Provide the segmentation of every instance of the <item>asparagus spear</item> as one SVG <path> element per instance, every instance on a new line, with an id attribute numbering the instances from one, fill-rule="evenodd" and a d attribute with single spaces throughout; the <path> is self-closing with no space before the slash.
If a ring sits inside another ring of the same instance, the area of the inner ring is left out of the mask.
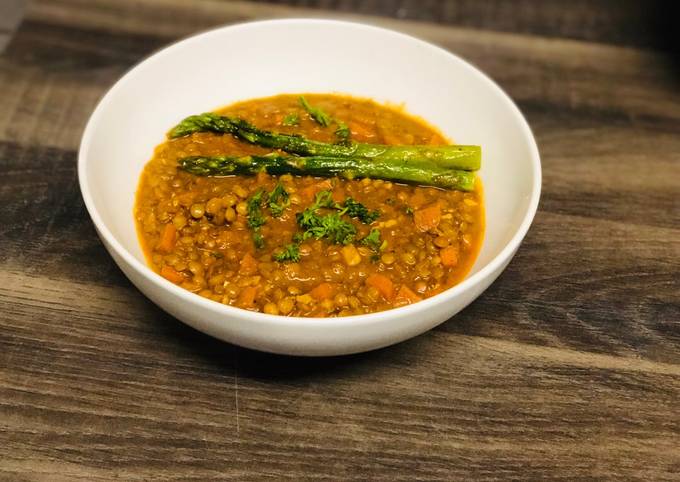
<path id="1" fill-rule="evenodd" d="M 413 163 L 408 160 L 398 162 L 354 157 L 336 157 L 320 156 L 300 157 L 271 154 L 263 156 L 248 156 L 240 157 L 218 156 L 211 157 L 201 156 L 186 157 L 179 160 L 180 168 L 190 173 L 201 176 L 217 176 L 243 174 L 253 175 L 263 171 L 273 175 L 287 174 L 326 177 L 341 176 L 349 179 L 366 177 L 452 189 L 471 191 L 474 187 L 475 176 L 474 172 L 444 168 L 431 163 Z"/>
<path id="2" fill-rule="evenodd" d="M 359 157 L 388 162 L 400 162 L 407 161 L 413 163 L 425 161 L 447 168 L 472 171 L 481 168 L 481 146 L 464 145 L 429 146 L 419 145 L 382 145 L 351 142 L 339 144 L 331 144 L 311 140 L 301 136 L 276 133 L 259 129 L 246 121 L 210 113 L 188 116 L 169 132 L 169 138 L 175 138 L 185 136 L 195 132 L 205 132 L 228 133 L 253 144 L 274 149 L 280 149 L 289 153 L 306 156 L 343 157 Z"/>

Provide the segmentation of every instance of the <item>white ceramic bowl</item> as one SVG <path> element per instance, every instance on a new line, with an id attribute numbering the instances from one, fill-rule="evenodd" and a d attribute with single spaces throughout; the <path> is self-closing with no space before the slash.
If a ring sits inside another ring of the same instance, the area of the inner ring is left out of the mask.
<path id="1" fill-rule="evenodd" d="M 86 127 L 79 150 L 78 171 L 82 196 L 104 245 L 128 278 L 157 305 L 196 329 L 226 341 L 264 351 L 300 355 L 338 355 L 371 350 L 411 338 L 447 320 L 469 304 L 495 280 L 516 252 L 534 217 L 540 195 L 541 173 L 538 149 L 527 122 L 507 95 L 479 70 L 447 51 L 407 35 L 366 25 L 328 20 L 289 19 L 247 23 L 213 30 L 173 44 L 140 63 L 115 84 L 97 106 Z M 240 100 L 283 93 L 339 92 L 395 103 L 404 103 L 409 112 L 424 117 L 457 142 L 483 146 L 482 176 L 486 206 L 486 232 L 483 247 L 470 274 L 462 283 L 434 297 L 409 306 L 367 315 L 336 318 L 308 318 L 275 316 L 238 309 L 199 297 L 165 280 L 147 266 L 137 238 L 132 212 L 139 175 L 167 130 L 185 116 L 206 111 Z"/>

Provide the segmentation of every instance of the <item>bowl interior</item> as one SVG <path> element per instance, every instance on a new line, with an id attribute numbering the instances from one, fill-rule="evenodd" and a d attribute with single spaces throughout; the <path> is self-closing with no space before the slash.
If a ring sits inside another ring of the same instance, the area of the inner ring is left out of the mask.
<path id="1" fill-rule="evenodd" d="M 535 145 L 524 120 L 511 102 L 491 81 L 471 66 L 442 50 L 402 34 L 363 25 L 320 20 L 286 20 L 244 24 L 216 30 L 173 45 L 148 59 L 126 75 L 106 96 L 90 121 L 81 148 L 81 175 L 91 197 L 91 206 L 98 214 L 101 222 L 126 251 L 145 263 L 137 238 L 132 213 L 138 179 L 155 146 L 163 141 L 165 132 L 182 118 L 240 100 L 283 93 L 314 92 L 335 92 L 373 98 L 378 101 L 404 104 L 407 110 L 428 120 L 457 142 L 482 145 L 484 166 L 480 172 L 484 185 L 486 208 L 486 233 L 483 247 L 471 274 L 477 272 L 498 255 L 516 233 L 530 206 L 532 187 L 538 175 L 533 164 Z"/>

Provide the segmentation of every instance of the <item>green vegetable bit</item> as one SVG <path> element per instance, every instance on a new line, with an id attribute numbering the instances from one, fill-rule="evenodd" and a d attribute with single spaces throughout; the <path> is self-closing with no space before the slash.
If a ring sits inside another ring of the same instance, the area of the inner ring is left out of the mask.
<path id="1" fill-rule="evenodd" d="M 317 214 L 316 211 L 322 208 L 337 209 L 338 205 L 332 199 L 330 191 L 322 191 L 316 194 L 315 202 L 312 205 L 296 215 L 297 224 L 304 230 L 300 239 L 305 240 L 310 238 L 319 239 L 325 238 L 336 244 L 349 244 L 354 240 L 356 233 L 356 228 L 350 223 L 340 218 L 345 210 L 324 215 Z"/>
<path id="2" fill-rule="evenodd" d="M 303 233 L 303 240 L 311 238 L 320 239 L 325 238 L 336 244 L 348 244 L 352 242 L 356 234 L 356 228 L 350 223 L 341 219 L 340 214 L 337 212 L 325 215 L 320 215 L 313 213 L 301 214 L 298 218 L 298 224 L 305 230 Z"/>
<path id="3" fill-rule="evenodd" d="M 264 245 L 264 238 L 262 234 L 261 233 L 260 228 L 255 228 L 253 232 L 252 237 L 254 244 L 256 248 L 261 249 Z"/>
<path id="4" fill-rule="evenodd" d="M 368 235 L 361 240 L 361 243 L 370 247 L 375 251 L 378 251 L 381 247 L 382 243 L 381 238 L 381 232 L 377 229 L 372 229 Z"/>
<path id="5" fill-rule="evenodd" d="M 326 158 L 348 158 L 349 165 L 359 157 L 398 166 L 399 169 L 421 166 L 429 170 L 431 165 L 441 168 L 474 171 L 481 167 L 481 148 L 477 146 L 449 145 L 442 146 L 416 145 L 396 146 L 358 143 L 351 141 L 333 144 L 316 141 L 297 135 L 277 133 L 259 129 L 246 121 L 241 119 L 222 116 L 212 113 L 206 113 L 186 117 L 167 134 L 171 138 L 177 138 L 199 132 L 213 132 L 233 135 L 247 142 L 264 147 L 281 150 L 301 156 L 318 156 Z"/>
<path id="6" fill-rule="evenodd" d="M 303 107 L 316 122 L 325 127 L 329 126 L 331 123 L 335 123 L 337 127 L 334 133 L 338 139 L 338 144 L 348 145 L 350 141 L 350 137 L 351 133 L 349 127 L 342 121 L 332 117 L 319 108 L 310 105 L 302 95 L 300 98 L 300 102 Z"/>
<path id="7" fill-rule="evenodd" d="M 299 262 L 300 258 L 299 245 L 295 243 L 290 243 L 282 248 L 282 250 L 274 254 L 273 257 L 274 260 L 280 262 L 285 262 L 289 261 L 294 262 Z"/>
<path id="8" fill-rule="evenodd" d="M 321 109 L 316 107 L 311 106 L 307 101 L 304 96 L 300 96 L 299 101 L 302 106 L 317 123 L 324 127 L 326 127 L 332 122 L 332 118 L 325 112 Z"/>
<path id="9" fill-rule="evenodd" d="M 345 145 L 350 145 L 350 140 L 351 132 L 348 126 L 343 122 L 337 119 L 335 119 L 337 126 L 336 131 L 335 129 L 335 134 L 338 139 L 338 143 Z"/>
<path id="10" fill-rule="evenodd" d="M 299 115 L 296 113 L 288 113 L 284 118 L 282 122 L 282 125 L 287 126 L 295 126 L 299 125 L 300 119 L 299 120 Z"/>
<path id="11" fill-rule="evenodd" d="M 259 189 L 255 194 L 248 199 L 247 204 L 247 224 L 253 231 L 253 241 L 257 249 L 264 247 L 264 239 L 260 231 L 261 226 L 266 222 L 261 208 L 262 198 L 265 192 L 263 189 Z"/>
<path id="12" fill-rule="evenodd" d="M 285 189 L 281 183 L 279 182 L 271 192 L 268 197 L 268 206 L 271 210 L 272 216 L 276 217 L 280 217 L 285 209 L 290 205 L 289 194 Z"/>
<path id="13" fill-rule="evenodd" d="M 372 211 L 368 210 L 364 205 L 350 197 L 345 200 L 344 205 L 346 209 L 346 213 L 348 216 L 358 218 L 362 223 L 366 224 L 370 224 L 376 220 L 380 216 L 380 212 L 376 210 Z"/>

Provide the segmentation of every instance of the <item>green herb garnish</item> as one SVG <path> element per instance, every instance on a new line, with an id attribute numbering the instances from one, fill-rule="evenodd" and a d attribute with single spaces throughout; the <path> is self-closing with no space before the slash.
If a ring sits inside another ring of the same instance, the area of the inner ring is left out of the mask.
<path id="1" fill-rule="evenodd" d="M 326 127 L 332 122 L 332 118 L 325 112 L 321 108 L 311 106 L 307 101 L 304 96 L 300 96 L 299 101 L 302 106 L 316 122 L 322 126 Z"/>
<path id="2" fill-rule="evenodd" d="M 269 194 L 267 203 L 271 211 L 273 217 L 280 217 L 284 210 L 290 205 L 289 194 L 285 189 L 279 181 L 275 187 Z"/>
<path id="3" fill-rule="evenodd" d="M 288 261 L 297 262 L 300 260 L 299 245 L 295 243 L 290 243 L 282 248 L 282 250 L 273 255 L 273 259 L 279 262 L 284 262 Z"/>
<path id="4" fill-rule="evenodd" d="M 371 211 L 367 209 L 364 205 L 350 197 L 345 200 L 344 205 L 346 210 L 346 214 L 351 217 L 355 217 L 359 219 L 362 223 L 366 224 L 370 224 L 376 220 L 380 215 L 380 211 Z"/>
<path id="5" fill-rule="evenodd" d="M 264 245 L 264 238 L 259 228 L 255 228 L 253 231 L 252 237 L 254 244 L 256 248 L 261 249 Z"/>
<path id="6" fill-rule="evenodd" d="M 303 229 L 301 240 L 305 240 L 311 238 L 320 239 L 325 238 L 336 244 L 348 244 L 352 242 L 356 234 L 356 228 L 350 223 L 340 218 L 347 211 L 332 200 L 332 193 L 328 190 L 317 193 L 314 203 L 303 211 L 296 215 L 297 224 Z M 334 209 L 342 209 L 341 211 L 323 215 L 317 213 L 316 211 L 321 208 Z"/>
<path id="7" fill-rule="evenodd" d="M 350 137 L 351 133 L 349 127 L 343 122 L 337 119 L 334 119 L 337 126 L 336 131 L 335 129 L 335 134 L 338 139 L 338 144 L 350 144 Z"/>
<path id="8" fill-rule="evenodd" d="M 253 242 L 257 248 L 262 248 L 264 245 L 264 239 L 260 231 L 261 226 L 266 222 L 263 214 L 261 205 L 262 203 L 262 198 L 265 192 L 263 189 L 259 189 L 255 194 L 248 199 L 247 204 L 247 224 L 253 231 Z"/>
<path id="9" fill-rule="evenodd" d="M 299 125 L 299 115 L 296 113 L 288 113 L 284 118 L 282 122 L 282 125 L 287 126 L 295 126 Z"/>
<path id="10" fill-rule="evenodd" d="M 298 219 L 298 224 L 304 229 L 303 236 L 303 240 L 311 238 L 319 239 L 326 238 L 333 243 L 338 244 L 348 244 L 352 242 L 356 234 L 356 228 L 350 223 L 341 219 L 340 214 L 337 212 L 325 215 L 320 215 L 313 213 L 307 216 L 303 216 Z"/>
<path id="11" fill-rule="evenodd" d="M 378 251 L 380 248 L 382 243 L 381 238 L 381 232 L 377 229 L 372 229 L 369 234 L 362 239 L 361 243 L 370 247 L 375 251 Z"/>

